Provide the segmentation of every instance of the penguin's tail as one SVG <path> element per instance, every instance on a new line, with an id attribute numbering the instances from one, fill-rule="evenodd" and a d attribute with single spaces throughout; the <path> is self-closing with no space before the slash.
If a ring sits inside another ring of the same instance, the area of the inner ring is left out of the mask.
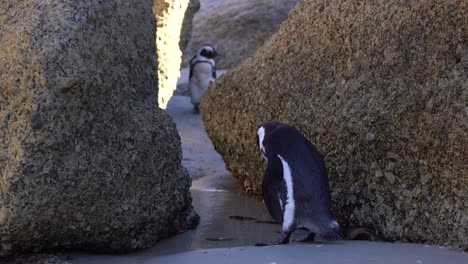
<path id="1" fill-rule="evenodd" d="M 329 215 L 325 215 L 321 216 L 314 217 L 309 223 L 309 221 L 303 226 L 315 233 L 316 237 L 317 237 L 323 240 L 338 240 L 343 238 L 343 231 L 341 227 L 337 221 L 333 217 Z"/>

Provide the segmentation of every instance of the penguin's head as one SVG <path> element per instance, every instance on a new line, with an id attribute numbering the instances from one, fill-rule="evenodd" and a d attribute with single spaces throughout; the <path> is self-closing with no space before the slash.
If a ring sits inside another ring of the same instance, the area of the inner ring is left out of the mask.
<path id="1" fill-rule="evenodd" d="M 198 49 L 197 55 L 210 59 L 212 59 L 218 55 L 215 49 L 212 45 L 208 44 L 206 44 L 202 46 Z"/>
<path id="2" fill-rule="evenodd" d="M 281 123 L 274 121 L 269 121 L 258 128 L 257 133 L 257 144 L 259 148 L 263 158 L 268 161 L 267 157 L 268 145 L 268 141 L 264 141 L 266 137 L 267 139 L 272 132 L 274 130 L 281 125 Z"/>

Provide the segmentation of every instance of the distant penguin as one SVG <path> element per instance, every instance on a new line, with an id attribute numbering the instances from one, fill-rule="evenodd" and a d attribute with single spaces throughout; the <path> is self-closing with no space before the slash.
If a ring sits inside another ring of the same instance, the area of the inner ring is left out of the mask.
<path id="1" fill-rule="evenodd" d="M 274 121 L 269 121 L 259 128 L 257 132 L 257 141 L 262 155 L 268 164 L 263 178 L 262 187 L 263 198 L 269 212 L 275 220 L 282 225 L 282 233 L 278 240 L 266 244 L 262 243 L 255 246 L 287 244 L 292 233 L 299 228 L 306 228 L 311 232 L 308 236 L 298 241 L 302 242 L 314 240 L 315 236 L 327 240 L 341 239 L 343 235 L 341 227 L 331 214 L 330 209 L 330 193 L 328 179 L 325 164 L 321 155 L 310 142 L 294 127 Z"/>
<path id="2" fill-rule="evenodd" d="M 214 47 L 208 44 L 205 44 L 199 48 L 196 55 L 191 59 L 190 64 L 189 87 L 191 102 L 194 106 L 195 113 L 199 111 L 199 105 L 201 102 L 203 96 L 211 82 L 213 82 L 216 78 L 216 71 L 214 58 L 218 55 Z"/>

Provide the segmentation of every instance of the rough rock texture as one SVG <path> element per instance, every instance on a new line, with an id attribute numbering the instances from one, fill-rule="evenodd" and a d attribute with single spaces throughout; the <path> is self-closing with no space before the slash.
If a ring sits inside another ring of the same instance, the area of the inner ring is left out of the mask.
<path id="1" fill-rule="evenodd" d="M 8 264 L 72 264 L 70 261 L 70 257 L 59 254 L 60 255 L 52 254 L 30 254 L 26 255 L 22 255 L 8 258 L 5 258 L 3 263 Z"/>
<path id="2" fill-rule="evenodd" d="M 118 252 L 151 246 L 158 240 L 191 227 L 197 222 L 197 216 L 192 209 L 189 191 L 190 179 L 185 169 L 181 167 L 181 151 L 180 140 L 173 122 L 157 105 L 156 49 L 154 44 L 155 20 L 152 10 L 153 1 L 139 0 L 130 2 L 121 0 L 111 1 L 46 1 L 24 0 L 13 3 L 0 1 L 0 226 L 0 256 L 29 251 L 59 248 L 78 248 L 101 251 Z"/>
<path id="3" fill-rule="evenodd" d="M 193 22 L 194 26 L 191 40 L 188 47 L 184 52 L 183 61 L 186 66 L 200 45 L 207 43 L 213 44 L 222 56 L 216 58 L 217 68 L 221 69 L 234 67 L 242 62 L 247 58 L 253 55 L 257 49 L 261 47 L 278 29 L 280 24 L 287 18 L 289 12 L 292 10 L 299 0 L 201 0 L 201 9 L 195 16 Z"/>
<path id="4" fill-rule="evenodd" d="M 160 107 L 165 109 L 170 98 L 175 90 L 180 74 L 180 69 L 182 58 L 182 52 L 186 47 L 191 36 L 192 28 L 192 20 L 195 14 L 200 8 L 199 0 L 154 0 L 154 13 L 157 18 L 157 31 L 156 42 L 158 58 L 158 65 L 159 87 L 158 102 Z"/>
<path id="5" fill-rule="evenodd" d="M 216 148 L 223 156 L 229 169 L 240 179 L 247 190 L 258 195 L 264 168 L 255 141 L 256 129 L 265 121 L 275 119 L 295 125 L 313 142 L 324 155 L 330 175 L 335 213 L 344 225 L 353 224 L 369 226 L 389 238 L 452 245 L 468 250 L 468 99 L 468 36 L 468 1 L 334 1 L 301 1 L 275 37 L 270 41 L 251 59 L 226 74 L 211 87 L 205 97 L 201 110 L 207 130 Z"/>
<path id="6" fill-rule="evenodd" d="M 185 50 L 187 47 L 190 40 L 192 36 L 193 26 L 193 19 L 195 15 L 199 10 L 201 5 L 200 4 L 199 0 L 190 0 L 183 19 L 179 45 L 181 51 Z"/>

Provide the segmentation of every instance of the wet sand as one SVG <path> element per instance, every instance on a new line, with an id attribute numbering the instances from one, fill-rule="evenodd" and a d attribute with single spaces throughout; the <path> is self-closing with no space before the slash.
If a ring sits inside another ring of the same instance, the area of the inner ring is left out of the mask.
<path id="1" fill-rule="evenodd" d="M 266 247 L 253 247 L 222 249 L 204 250 L 179 254 L 168 256 L 155 258 L 144 263 L 229 263 L 256 264 L 260 263 L 273 264 L 296 264 L 294 263 L 309 264 L 318 263 L 323 264 L 327 263 L 336 264 L 348 263 L 365 264 L 385 263 L 386 264 L 398 264 L 409 263 L 413 264 L 460 263 L 468 263 L 468 254 L 458 252 L 452 249 L 443 248 L 413 244 L 401 244 L 375 243 L 355 241 L 341 241 L 332 243 L 322 244 L 276 246 Z"/>

